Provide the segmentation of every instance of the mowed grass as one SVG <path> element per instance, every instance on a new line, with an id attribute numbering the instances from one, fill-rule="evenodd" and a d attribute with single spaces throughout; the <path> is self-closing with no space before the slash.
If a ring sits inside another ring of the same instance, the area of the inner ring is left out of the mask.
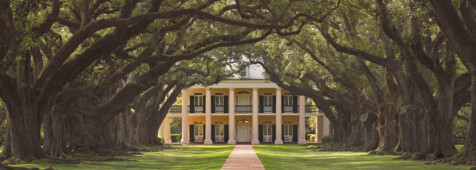
<path id="1" fill-rule="evenodd" d="M 390 169 L 395 170 L 402 169 L 433 169 L 470 169 L 470 166 L 435 166 L 425 165 L 426 161 L 420 161 L 398 160 L 398 156 L 389 155 L 385 156 L 377 155 L 373 155 L 369 156 L 367 152 L 324 152 L 316 151 L 313 146 L 291 145 L 252 145 L 255 151 L 266 169 L 290 169 L 294 170 L 301 169 Z"/>
<path id="2" fill-rule="evenodd" d="M 51 167 L 55 169 L 102 169 L 100 170 L 107 169 L 220 169 L 234 148 L 234 145 L 191 145 L 187 146 L 173 146 L 157 152 L 145 152 L 141 155 L 126 157 L 116 157 L 118 158 L 127 159 L 127 161 L 85 161 L 80 164 L 45 164 L 41 163 L 37 164 L 28 164 L 14 165 L 17 167 L 25 167 L 32 168 L 34 167 L 42 169 Z"/>

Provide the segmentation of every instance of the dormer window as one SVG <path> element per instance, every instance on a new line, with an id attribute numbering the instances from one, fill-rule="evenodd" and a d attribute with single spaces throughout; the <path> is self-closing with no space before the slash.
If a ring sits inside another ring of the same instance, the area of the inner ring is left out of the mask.
<path id="1" fill-rule="evenodd" d="M 247 66 L 241 70 L 240 75 L 242 77 L 248 77 L 248 66 Z"/>

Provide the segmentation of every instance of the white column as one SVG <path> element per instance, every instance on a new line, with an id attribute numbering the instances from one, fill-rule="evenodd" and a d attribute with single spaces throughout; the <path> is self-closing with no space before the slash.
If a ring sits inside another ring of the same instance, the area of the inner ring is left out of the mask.
<path id="1" fill-rule="evenodd" d="M 315 141 L 313 141 L 311 142 L 319 143 L 319 138 L 320 140 L 319 135 L 319 116 L 316 112 L 316 118 L 315 123 L 316 121 L 315 128 L 315 137 L 316 135 Z"/>
<path id="2" fill-rule="evenodd" d="M 328 118 L 323 115 L 323 137 L 329 135 L 329 128 L 330 130 L 329 122 Z"/>
<path id="3" fill-rule="evenodd" d="M 298 144 L 306 144 L 305 133 L 305 96 L 301 95 L 299 97 L 299 117 L 298 140 Z"/>
<path id="4" fill-rule="evenodd" d="M 235 135 L 235 95 L 234 88 L 230 88 L 229 91 L 229 111 L 229 137 L 228 144 L 236 144 Z"/>
<path id="5" fill-rule="evenodd" d="M 276 136 L 275 144 L 283 144 L 282 135 L 282 113 L 281 104 L 281 88 L 276 88 Z"/>
<path id="6" fill-rule="evenodd" d="M 258 132 L 259 129 L 258 124 L 258 90 L 257 88 L 253 88 L 252 91 L 252 128 L 252 139 L 251 144 L 258 144 L 260 143 L 258 138 L 259 133 Z"/>
<path id="7" fill-rule="evenodd" d="M 158 135 L 160 135 L 163 139 L 164 137 L 164 126 L 165 122 L 164 124 L 165 120 L 165 117 L 164 119 L 159 127 Z"/>
<path id="8" fill-rule="evenodd" d="M 187 144 L 189 143 L 188 132 L 188 100 L 189 96 L 188 95 L 188 91 L 187 89 L 183 89 L 182 92 L 182 134 L 181 143 L 183 144 Z M 168 133 L 170 134 L 170 128 Z"/>
<path id="9" fill-rule="evenodd" d="M 171 134 L 170 127 L 170 117 L 168 116 L 166 116 L 163 123 L 162 123 L 164 126 L 164 143 L 168 144 L 172 143 L 171 138 L 170 132 Z"/>
<path id="10" fill-rule="evenodd" d="M 317 140 L 316 138 L 317 142 L 317 143 L 321 143 L 322 141 L 323 136 L 324 138 L 323 131 L 324 133 L 323 128 L 324 128 L 323 123 L 324 115 L 320 114 L 318 114 L 317 117 L 317 131 L 316 129 L 317 136 L 316 134 Z"/>
<path id="11" fill-rule="evenodd" d="M 206 121 L 205 119 L 206 127 L 206 137 L 204 143 L 205 144 L 213 144 L 213 142 L 211 138 L 211 101 L 211 92 L 210 88 L 206 88 L 206 100 L 205 105 L 206 103 L 206 113 L 205 111 L 206 117 Z"/>

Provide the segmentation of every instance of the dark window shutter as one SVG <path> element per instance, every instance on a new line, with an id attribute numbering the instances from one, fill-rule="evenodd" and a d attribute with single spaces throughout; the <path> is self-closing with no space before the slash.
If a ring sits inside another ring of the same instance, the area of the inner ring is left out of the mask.
<path id="1" fill-rule="evenodd" d="M 274 123 L 272 126 L 272 141 L 274 142 L 276 139 L 276 126 Z"/>
<path id="2" fill-rule="evenodd" d="M 281 110 L 282 108 L 281 112 L 284 113 L 284 96 L 281 96 Z"/>
<path id="3" fill-rule="evenodd" d="M 194 125 L 190 125 L 189 130 L 190 128 L 189 135 L 190 142 L 194 142 Z"/>
<path id="4" fill-rule="evenodd" d="M 215 96 L 211 96 L 211 113 L 215 113 Z"/>
<path id="5" fill-rule="evenodd" d="M 203 113 L 207 112 L 206 111 L 206 96 L 204 96 L 203 98 L 202 96 L 203 106 Z"/>
<path id="6" fill-rule="evenodd" d="M 264 96 L 259 96 L 259 113 L 264 113 L 264 109 L 263 104 L 264 104 L 263 99 L 264 101 Z"/>
<path id="7" fill-rule="evenodd" d="M 298 134 L 297 136 L 298 130 L 297 125 L 293 125 L 293 142 L 297 142 L 297 138 Z"/>
<path id="8" fill-rule="evenodd" d="M 259 141 L 262 142 L 263 142 L 263 125 L 260 124 L 259 127 Z"/>
<path id="9" fill-rule="evenodd" d="M 282 135 L 281 134 L 282 137 L 283 142 L 284 140 L 284 125 L 282 125 L 281 131 Z"/>
<path id="10" fill-rule="evenodd" d="M 215 142 L 215 125 L 211 125 L 211 137 L 213 142 Z"/>
<path id="11" fill-rule="evenodd" d="M 273 96 L 273 102 L 272 109 L 272 113 L 276 113 L 276 96 Z M 273 141 L 274 141 L 274 140 L 273 139 Z"/>
<path id="12" fill-rule="evenodd" d="M 190 111 L 188 112 L 193 113 L 194 113 L 194 96 L 190 96 L 190 103 L 189 108 L 190 106 Z"/>
<path id="13" fill-rule="evenodd" d="M 224 142 L 228 142 L 229 138 L 229 125 L 224 125 Z"/>
<path id="14" fill-rule="evenodd" d="M 229 100 L 228 96 L 224 96 L 224 113 L 228 113 L 229 111 Z"/>
<path id="15" fill-rule="evenodd" d="M 207 125 L 203 124 L 203 138 L 206 139 L 206 126 Z M 204 141 L 205 141 L 205 140 L 204 139 Z"/>
<path id="16" fill-rule="evenodd" d="M 297 96 L 293 96 L 293 113 L 297 113 L 298 111 L 298 105 Z"/>

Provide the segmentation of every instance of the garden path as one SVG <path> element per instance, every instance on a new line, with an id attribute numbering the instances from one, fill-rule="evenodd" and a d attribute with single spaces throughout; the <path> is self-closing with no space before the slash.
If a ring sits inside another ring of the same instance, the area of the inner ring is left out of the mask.
<path id="1" fill-rule="evenodd" d="M 229 156 L 225 163 L 221 169 L 223 170 L 236 169 L 263 170 L 265 169 L 263 165 L 253 149 L 252 145 L 235 145 L 235 147 L 231 154 Z"/>

